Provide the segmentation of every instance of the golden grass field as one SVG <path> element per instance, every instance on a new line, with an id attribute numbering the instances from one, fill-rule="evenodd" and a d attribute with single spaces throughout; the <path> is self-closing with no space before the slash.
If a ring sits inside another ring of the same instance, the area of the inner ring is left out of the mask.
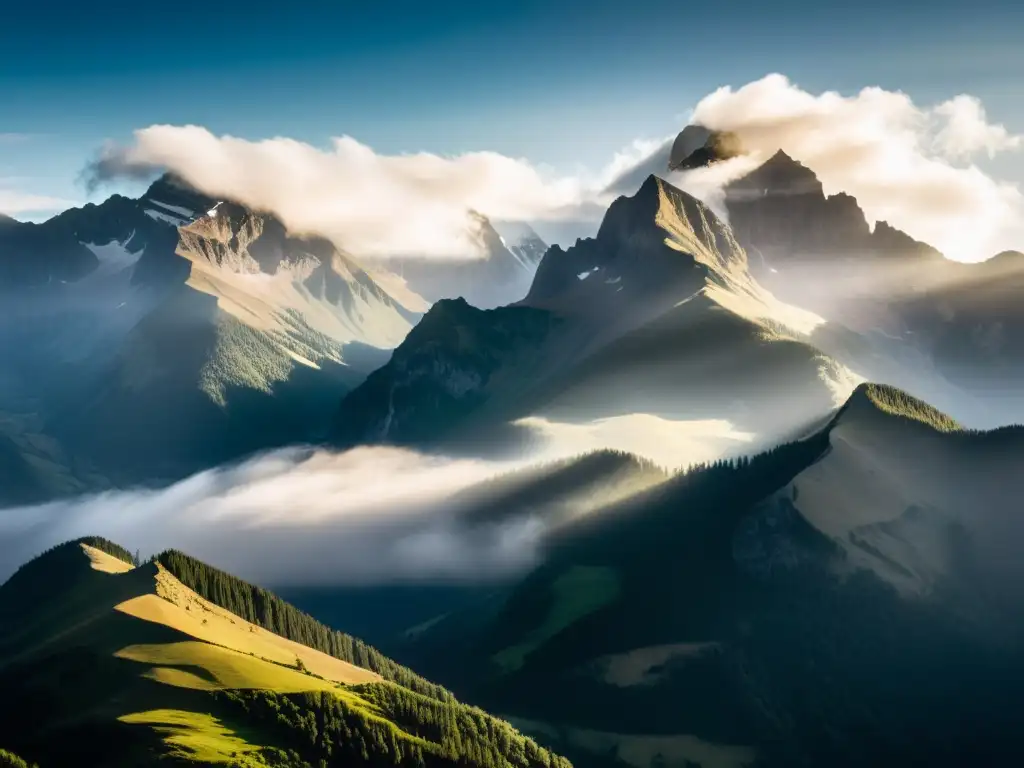
<path id="1" fill-rule="evenodd" d="M 17 634 L 25 651 L 0 661 L 0 665 L 63 647 L 87 648 L 98 656 L 97 663 L 109 658 L 116 666 L 119 681 L 110 692 L 97 690 L 92 712 L 83 714 L 155 730 L 172 754 L 205 763 L 263 764 L 255 754 L 262 746 L 259 735 L 245 734 L 206 711 L 209 702 L 201 693 L 225 689 L 260 689 L 283 693 L 330 691 L 369 717 L 382 719 L 376 708 L 343 686 L 381 680 L 378 675 L 265 630 L 199 597 L 157 563 L 135 567 L 99 550 L 82 544 L 82 574 L 61 598 L 41 608 Z M 136 683 L 124 687 L 125 672 Z M 299 659 L 308 673 L 297 668 Z"/>

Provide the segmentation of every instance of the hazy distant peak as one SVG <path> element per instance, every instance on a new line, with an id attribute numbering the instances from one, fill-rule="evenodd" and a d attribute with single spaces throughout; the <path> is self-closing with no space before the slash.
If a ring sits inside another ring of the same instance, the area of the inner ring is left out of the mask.
<path id="1" fill-rule="evenodd" d="M 727 197 L 737 197 L 753 191 L 763 194 L 766 190 L 774 194 L 803 194 L 824 195 L 823 186 L 814 171 L 793 158 L 780 148 L 772 157 L 744 177 L 730 183 L 727 188 Z"/>
<path id="2" fill-rule="evenodd" d="M 987 261 L 989 264 L 1010 265 L 1018 267 L 1024 267 L 1024 253 L 1014 250 L 1006 250 L 997 254 Z"/>

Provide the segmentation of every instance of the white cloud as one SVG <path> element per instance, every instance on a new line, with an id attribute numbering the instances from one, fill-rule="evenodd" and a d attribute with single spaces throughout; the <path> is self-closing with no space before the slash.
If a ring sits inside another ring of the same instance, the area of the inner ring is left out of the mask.
<path id="1" fill-rule="evenodd" d="M 968 157 L 982 151 L 991 158 L 999 152 L 1021 148 L 1024 144 L 1024 137 L 1010 134 L 1004 126 L 988 123 L 984 107 L 977 98 L 966 95 L 960 95 L 937 106 L 934 110 L 935 115 L 943 119 L 944 124 L 939 128 L 936 137 L 937 149 L 946 156 L 955 159 Z"/>
<path id="2" fill-rule="evenodd" d="M 233 198 L 250 206 L 276 212 L 292 230 L 324 234 L 352 253 L 368 257 L 415 256 L 467 257 L 480 253 L 470 210 L 494 219 L 519 220 L 558 219 L 577 216 L 581 205 L 592 199 L 604 176 L 597 174 L 590 184 L 584 177 L 558 176 L 525 161 L 490 152 L 470 152 L 449 158 L 429 153 L 382 155 L 348 135 L 335 139 L 327 151 L 286 137 L 257 141 L 216 135 L 199 126 L 156 125 L 137 131 L 132 146 L 108 146 L 92 170 L 98 177 L 139 173 L 147 169 L 168 168 L 208 194 Z"/>
<path id="3" fill-rule="evenodd" d="M 528 429 L 554 449 L 553 455 L 579 454 L 612 446 L 651 459 L 661 466 L 673 470 L 735 454 L 752 452 L 758 436 L 752 433 L 739 431 L 728 421 L 716 419 L 696 420 L 673 420 L 647 413 L 635 413 L 580 423 L 560 422 L 536 416 L 521 419 L 515 423 Z"/>
<path id="4" fill-rule="evenodd" d="M 969 161 L 973 157 L 1023 148 L 1024 139 L 1000 125 L 990 124 L 978 99 L 962 95 L 933 106 L 918 106 L 906 94 L 870 87 L 848 97 L 835 92 L 811 94 L 777 73 L 735 89 L 725 86 L 703 98 L 694 109 L 693 120 L 710 128 L 737 132 L 754 160 L 763 160 L 780 148 L 815 171 L 828 194 L 844 191 L 856 197 L 871 221 L 885 220 L 916 238 L 932 244 L 954 259 L 969 261 L 986 259 L 1000 250 L 1024 247 L 1024 196 L 1018 186 L 996 180 Z M 716 186 L 747 171 L 750 160 L 716 171 L 717 177 L 709 179 L 710 169 L 688 175 L 683 184 L 703 184 L 703 193 L 713 195 Z"/>

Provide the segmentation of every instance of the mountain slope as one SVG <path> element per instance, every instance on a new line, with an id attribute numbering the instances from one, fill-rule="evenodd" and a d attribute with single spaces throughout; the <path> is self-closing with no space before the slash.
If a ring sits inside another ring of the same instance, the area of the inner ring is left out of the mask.
<path id="1" fill-rule="evenodd" d="M 632 198 L 620 198 L 611 206 L 596 237 L 563 250 L 555 245 L 545 253 L 526 299 L 512 306 L 485 312 L 455 301 L 437 303 L 382 367 L 344 401 L 336 421 L 336 438 L 342 445 L 371 440 L 416 444 L 441 440 L 493 440 L 495 428 L 518 440 L 530 433 L 521 420 L 532 418 L 574 423 L 640 413 L 676 420 L 723 418 L 753 432 L 785 430 L 826 413 L 835 402 L 832 388 L 846 389 L 849 373 L 807 343 L 818 319 L 778 302 L 751 279 L 744 254 L 726 225 L 698 201 L 652 175 Z M 769 394 L 782 396 L 756 411 L 748 404 Z M 762 385 L 750 384 L 756 369 Z"/>
<path id="2" fill-rule="evenodd" d="M 495 224 L 480 214 L 473 217 L 474 239 L 481 254 L 476 258 L 456 260 L 411 257 L 389 260 L 381 266 L 398 274 L 407 286 L 431 303 L 446 299 L 462 298 L 474 306 L 486 309 L 502 306 L 518 301 L 527 291 L 537 266 L 548 247 L 535 232 L 524 224 L 509 222 Z"/>
<path id="3" fill-rule="evenodd" d="M 382 680 L 376 673 L 271 633 L 200 597 L 157 562 L 133 567 L 124 548 L 95 538 L 63 544 L 22 567 L 0 589 L 0 612 L 4 619 L 0 642 L 0 674 L 6 695 L 18 698 L 19 709 L 8 713 L 0 726 L 0 741 L 44 764 L 65 764 L 72 755 L 76 766 L 228 764 L 242 766 L 377 765 L 568 766 L 566 762 L 538 748 L 502 722 L 458 703 L 439 687 L 427 687 L 430 697 Z M 174 555 L 175 566 L 223 586 L 240 582 L 195 562 Z M 403 670 L 389 661 L 391 672 Z"/>
<path id="4" fill-rule="evenodd" d="M 928 405 L 889 387 L 862 385 L 818 433 L 756 457 L 699 467 L 569 525 L 546 542 L 544 564 L 524 579 L 482 624 L 457 615 L 441 619 L 416 639 L 426 655 L 417 664 L 464 695 L 471 695 L 586 765 L 645 766 L 659 754 L 666 764 L 762 765 L 1000 764 L 1020 749 L 1024 625 L 1019 614 L 1021 566 L 1013 551 L 1024 530 L 1018 499 L 1024 488 L 1017 469 L 1024 454 L 1024 427 L 970 433 Z M 435 651 L 441 647 L 461 660 L 456 667 Z"/>
<path id="5" fill-rule="evenodd" d="M 920 391 L 936 391 L 944 380 L 960 390 L 965 400 L 975 398 L 985 403 L 958 404 L 956 396 L 947 397 L 948 405 L 972 416 L 973 423 L 988 426 L 1024 419 L 1024 403 L 1019 394 L 1024 378 L 1024 351 L 1018 343 L 1024 330 L 1024 260 L 1010 251 L 974 265 L 946 260 L 939 251 L 880 220 L 872 229 L 856 200 L 848 194 L 826 195 L 816 174 L 781 151 L 757 169 L 726 187 L 726 207 L 737 238 L 752 256 L 751 268 L 758 280 L 779 297 L 867 335 L 877 347 L 887 347 L 890 357 L 920 356 L 893 375 L 898 382 Z M 879 370 L 866 373 L 877 378 Z"/>
<path id="6" fill-rule="evenodd" d="M 117 485 L 169 481 L 255 450 L 316 439 L 340 392 L 350 390 L 402 340 L 419 315 L 397 301 L 351 258 L 322 239 L 295 236 L 271 215 L 210 199 L 171 177 L 162 177 L 138 201 L 116 196 L 99 205 L 73 209 L 39 225 L 4 225 L 21 234 L 0 238 L 0 256 L 36 271 L 0 285 L 8 311 L 0 322 L 0 342 L 12 363 L 0 381 L 0 408 L 16 414 L 37 414 L 43 432 L 57 441 L 73 466 L 87 457 L 100 476 Z M 79 250 L 86 254 L 74 268 L 62 266 Z"/>

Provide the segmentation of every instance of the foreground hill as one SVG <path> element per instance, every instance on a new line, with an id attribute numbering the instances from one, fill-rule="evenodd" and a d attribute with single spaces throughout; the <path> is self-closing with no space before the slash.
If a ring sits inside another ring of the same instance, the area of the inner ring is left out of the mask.
<path id="1" fill-rule="evenodd" d="M 1018 724 L 1024 710 L 1024 622 L 1020 615 L 1022 568 L 1015 546 L 1024 534 L 1021 506 L 1024 428 L 968 432 L 940 412 L 892 387 L 861 385 L 825 426 L 812 435 L 755 457 L 700 466 L 564 526 L 546 540 L 544 563 L 482 612 L 477 605 L 427 621 L 397 652 L 461 694 L 472 697 L 583 764 L 598 766 L 813 766 L 1006 764 L 1024 747 Z"/>
<path id="2" fill-rule="evenodd" d="M 437 302 L 384 365 L 344 399 L 335 422 L 335 440 L 343 445 L 372 441 L 412 444 L 470 442 L 478 448 L 532 438 L 536 421 L 574 424 L 641 413 L 672 421 L 721 419 L 745 432 L 776 437 L 827 413 L 854 386 L 851 373 L 811 345 L 810 334 L 819 321 L 813 316 L 778 302 L 751 278 L 745 254 L 726 225 L 700 202 L 652 175 L 632 197 L 620 198 L 611 206 L 595 239 L 581 241 L 567 250 L 552 246 L 543 257 L 526 299 L 514 305 L 485 311 L 458 300 Z"/>
<path id="3" fill-rule="evenodd" d="M 271 594 L 173 551 L 136 566 L 127 550 L 94 537 L 63 544 L 21 567 L 0 589 L 0 680 L 7 702 L 16 701 L 0 721 L 0 744 L 43 765 L 120 766 L 167 765 L 310 766 L 568 766 L 567 762 L 537 747 L 503 722 L 457 702 L 447 691 L 426 681 L 349 636 L 327 629 Z M 254 623 L 224 608 L 225 603 L 252 618 Z"/>

